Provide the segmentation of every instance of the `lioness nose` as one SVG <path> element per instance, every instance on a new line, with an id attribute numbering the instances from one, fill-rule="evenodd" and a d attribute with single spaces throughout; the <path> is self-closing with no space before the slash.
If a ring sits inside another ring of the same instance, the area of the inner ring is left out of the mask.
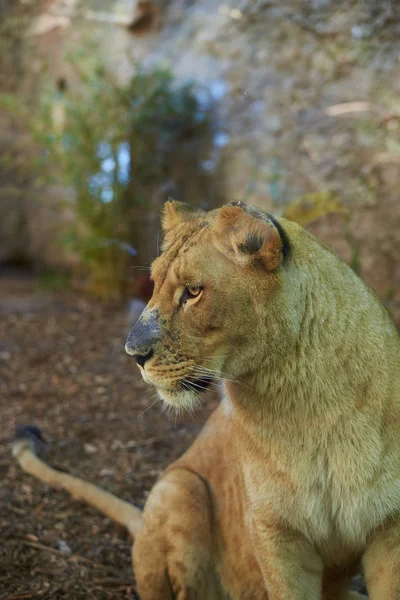
<path id="1" fill-rule="evenodd" d="M 153 356 L 154 352 L 155 351 L 151 350 L 146 354 L 145 355 L 141 354 L 135 354 L 134 357 L 136 361 L 136 363 L 142 367 L 144 367 L 144 364 Z"/>
<path id="2" fill-rule="evenodd" d="M 157 311 L 151 311 L 145 310 L 129 334 L 125 345 L 125 349 L 128 354 L 134 357 L 138 365 L 143 367 L 148 360 L 153 356 L 156 343 L 161 339 L 161 332 L 158 323 L 158 316 Z"/>

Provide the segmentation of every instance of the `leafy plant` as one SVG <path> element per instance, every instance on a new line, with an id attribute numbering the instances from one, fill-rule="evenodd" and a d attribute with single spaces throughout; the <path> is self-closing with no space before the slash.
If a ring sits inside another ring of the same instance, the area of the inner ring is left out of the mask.
<path id="1" fill-rule="evenodd" d="M 76 220 L 63 239 L 78 255 L 91 291 L 106 299 L 118 298 L 124 290 L 127 265 L 136 253 L 135 242 L 141 226 L 139 214 L 143 214 L 149 196 L 154 187 L 167 179 L 171 174 L 174 147 L 187 137 L 199 133 L 207 124 L 206 108 L 198 102 L 193 84 L 177 86 L 170 72 L 163 69 L 144 71 L 136 65 L 136 72 L 127 83 L 121 85 L 105 67 L 89 53 L 82 51 L 69 58 L 79 76 L 79 83 L 74 94 L 66 89 L 66 82 L 59 81 L 57 92 L 46 85 L 35 112 L 23 106 L 15 106 L 15 98 L 3 96 L 3 103 L 28 122 L 35 142 L 41 148 L 38 165 L 47 179 L 61 181 L 75 191 L 75 204 Z"/>

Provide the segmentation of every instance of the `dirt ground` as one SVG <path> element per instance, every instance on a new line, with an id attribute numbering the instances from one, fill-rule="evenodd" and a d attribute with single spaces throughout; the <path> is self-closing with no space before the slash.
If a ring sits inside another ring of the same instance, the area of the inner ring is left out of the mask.
<path id="1" fill-rule="evenodd" d="M 0 538 L 0 600 L 60 599 L 137 599 L 131 565 L 131 542 L 124 530 L 85 505 L 71 500 L 65 492 L 52 489 L 23 473 L 11 456 L 11 443 L 15 427 L 20 424 L 38 424 L 47 442 L 46 461 L 88 479 L 142 508 L 147 494 L 160 472 L 189 446 L 216 402 L 216 397 L 211 394 L 204 400 L 204 408 L 195 415 L 179 419 L 163 414 L 158 401 L 151 407 L 155 393 L 144 386 L 132 361 L 124 352 L 124 343 L 128 327 L 124 310 L 107 309 L 65 292 L 38 292 L 35 279 L 0 276 Z"/>

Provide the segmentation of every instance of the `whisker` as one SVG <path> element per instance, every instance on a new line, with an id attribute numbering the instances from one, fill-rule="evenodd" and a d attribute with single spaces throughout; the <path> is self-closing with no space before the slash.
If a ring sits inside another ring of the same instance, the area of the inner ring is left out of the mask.
<path id="1" fill-rule="evenodd" d="M 141 416 L 142 415 L 155 405 L 159 400 L 158 394 L 156 394 L 155 400 L 147 407 L 141 412 Z"/>
<path id="2" fill-rule="evenodd" d="M 218 391 L 220 384 L 221 386 L 221 380 L 212 380 L 214 381 L 209 381 L 208 388 L 211 388 L 213 385 Z M 205 391 L 205 389 L 201 390 L 204 391 Z"/>
<path id="3" fill-rule="evenodd" d="M 196 382 L 192 377 L 189 376 L 185 378 L 182 383 L 183 387 L 182 390 L 188 391 L 187 389 L 185 390 L 185 386 L 184 388 L 185 383 L 189 384 L 190 386 L 194 386 L 202 391 L 204 391 L 208 388 L 207 387 L 203 385 Z M 194 392 L 195 392 L 195 390 L 191 390 Z"/>
<path id="4" fill-rule="evenodd" d="M 230 357 L 234 355 L 233 354 L 230 354 L 226 355 L 219 355 L 215 356 L 197 357 L 197 360 L 207 361 L 212 362 L 210 361 L 214 361 L 217 359 L 225 359 Z"/>
<path id="5" fill-rule="evenodd" d="M 221 379 L 221 375 L 220 373 L 216 373 L 212 371 L 207 370 L 200 368 L 195 367 L 192 372 L 198 375 L 202 375 L 207 377 L 210 379 L 216 379 L 220 380 Z"/>
<path id="6" fill-rule="evenodd" d="M 240 385 L 246 387 L 244 383 L 237 379 L 230 377 L 223 372 L 216 372 L 201 365 L 195 365 L 195 372 L 200 375 L 206 375 L 214 379 L 219 381 L 223 380 Z"/>
<path id="7" fill-rule="evenodd" d="M 150 272 L 151 270 L 151 266 L 147 265 L 148 266 L 142 265 L 135 265 L 130 267 L 129 266 L 129 270 L 135 270 L 148 271 Z"/>

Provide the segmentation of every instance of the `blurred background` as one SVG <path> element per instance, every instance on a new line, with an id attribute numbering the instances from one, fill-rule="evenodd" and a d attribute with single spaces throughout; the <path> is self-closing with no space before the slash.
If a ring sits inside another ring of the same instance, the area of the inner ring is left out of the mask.
<path id="1" fill-rule="evenodd" d="M 165 0 L 0 0 L 0 401 L 3 425 L 0 435 L 0 529 L 4 543 L 0 551 L 0 598 L 137 598 L 130 566 L 130 542 L 115 526 L 92 511 L 22 475 L 10 460 L 9 446 L 16 423 L 38 423 L 48 441 L 48 455 L 60 466 L 82 475 L 142 506 L 149 489 L 160 471 L 186 448 L 219 398 L 216 392 L 208 395 L 201 413 L 177 419 L 160 414 L 160 406 L 143 386 L 123 348 L 125 335 L 152 293 L 147 271 L 160 246 L 159 213 L 163 202 L 170 196 L 207 209 L 238 199 L 297 221 L 330 244 L 378 294 L 400 325 L 400 4 L 394 0 Z"/>

